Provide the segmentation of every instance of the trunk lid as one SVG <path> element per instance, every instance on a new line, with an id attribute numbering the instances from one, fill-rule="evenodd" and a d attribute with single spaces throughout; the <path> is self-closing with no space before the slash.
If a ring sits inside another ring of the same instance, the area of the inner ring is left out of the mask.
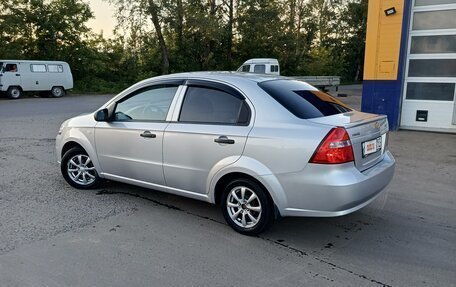
<path id="1" fill-rule="evenodd" d="M 389 130 L 387 118 L 385 115 L 380 115 L 364 113 L 356 111 L 350 111 L 350 112 L 333 115 L 331 116 L 308 119 L 310 121 L 314 123 L 337 127 L 344 127 L 348 132 L 352 144 L 355 161 L 355 165 L 359 171 L 363 171 L 373 166 L 382 160 L 387 147 Z"/>

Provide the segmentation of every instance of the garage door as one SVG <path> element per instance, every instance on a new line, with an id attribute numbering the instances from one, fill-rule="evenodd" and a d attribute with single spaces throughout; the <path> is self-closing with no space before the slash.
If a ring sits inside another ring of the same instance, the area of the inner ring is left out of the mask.
<path id="1" fill-rule="evenodd" d="M 409 35 L 409 41 L 405 83 L 402 103 L 401 128 L 456 132 L 456 107 L 455 103 L 456 85 L 456 0 L 415 0 L 413 4 Z"/>

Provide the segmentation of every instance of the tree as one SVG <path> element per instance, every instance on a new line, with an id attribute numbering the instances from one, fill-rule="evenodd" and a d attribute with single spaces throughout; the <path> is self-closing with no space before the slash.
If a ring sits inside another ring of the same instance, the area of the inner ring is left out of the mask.
<path id="1" fill-rule="evenodd" d="M 362 1 L 348 3 L 341 15 L 341 21 L 343 24 L 340 29 L 344 31 L 342 35 L 341 40 L 345 54 L 345 58 L 347 65 L 344 74 L 345 78 L 349 80 L 362 80 L 363 74 L 365 43 L 367 27 L 367 22 L 368 0 L 360 0 Z"/>
<path id="2" fill-rule="evenodd" d="M 152 22 L 154 26 L 160 47 L 161 51 L 162 61 L 162 74 L 168 74 L 169 72 L 169 57 L 168 48 L 162 33 L 161 22 L 159 18 L 159 7 L 155 4 L 153 0 L 148 0 L 148 5 L 147 10 L 149 13 L 151 17 Z"/>
<path id="3" fill-rule="evenodd" d="M 242 59 L 246 59 L 256 57 L 279 57 L 280 51 L 284 48 L 283 37 L 284 24 L 281 20 L 281 8 L 275 1 L 267 0 L 246 0 L 241 2 L 238 8 L 238 13 L 237 24 L 238 32 L 237 55 Z"/>

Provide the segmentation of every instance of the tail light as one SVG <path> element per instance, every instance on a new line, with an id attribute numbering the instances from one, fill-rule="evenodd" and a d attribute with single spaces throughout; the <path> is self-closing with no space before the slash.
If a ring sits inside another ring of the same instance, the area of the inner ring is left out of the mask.
<path id="1" fill-rule="evenodd" d="M 322 141 L 312 157 L 309 162 L 311 163 L 324 164 L 337 164 L 349 162 L 354 161 L 353 151 L 350 139 L 348 134 L 346 130 L 342 127 L 338 127 L 332 129 L 328 134 Z"/>

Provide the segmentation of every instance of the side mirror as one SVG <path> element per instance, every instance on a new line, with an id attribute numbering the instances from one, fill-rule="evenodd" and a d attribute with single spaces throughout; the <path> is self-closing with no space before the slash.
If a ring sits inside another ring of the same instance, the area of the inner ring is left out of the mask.
<path id="1" fill-rule="evenodd" d="M 99 122 L 107 122 L 109 119 L 109 112 L 107 108 L 105 108 L 96 112 L 94 116 L 94 119 Z"/>

